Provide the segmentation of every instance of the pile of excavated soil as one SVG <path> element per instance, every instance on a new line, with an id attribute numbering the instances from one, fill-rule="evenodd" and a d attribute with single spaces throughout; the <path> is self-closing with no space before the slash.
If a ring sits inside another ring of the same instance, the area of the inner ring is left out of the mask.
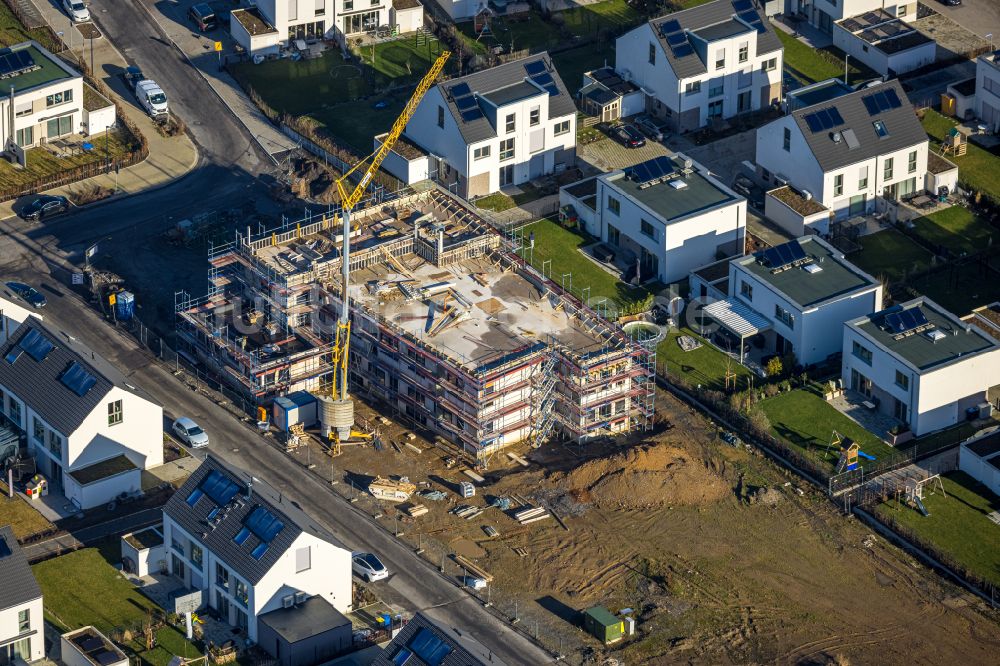
<path id="1" fill-rule="evenodd" d="M 685 450 L 669 445 L 661 444 L 636 448 L 608 458 L 592 460 L 565 474 L 561 480 L 573 493 L 587 495 L 598 507 L 633 509 L 674 505 L 698 505 L 717 501 L 730 491 L 725 481 L 710 470 L 699 460 L 691 457 Z"/>

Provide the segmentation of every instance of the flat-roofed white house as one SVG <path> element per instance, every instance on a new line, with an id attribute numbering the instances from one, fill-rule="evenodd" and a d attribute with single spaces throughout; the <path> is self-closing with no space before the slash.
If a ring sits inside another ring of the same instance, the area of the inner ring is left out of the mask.
<path id="1" fill-rule="evenodd" d="M 842 376 L 845 387 L 865 395 L 877 411 L 908 425 L 917 437 L 953 425 L 967 418 L 967 409 L 977 408 L 986 401 L 989 388 L 1000 383 L 1000 343 L 974 325 L 966 323 L 924 296 L 847 322 L 844 326 Z"/>
<path id="2" fill-rule="evenodd" d="M 235 40 L 252 55 L 275 55 L 278 49 L 298 40 L 309 42 L 338 36 L 338 30 L 343 36 L 345 27 L 351 28 L 356 21 L 359 26 L 376 21 L 371 27 L 387 23 L 389 0 L 381 0 L 377 3 L 367 0 L 257 0 L 251 7 L 233 10 L 230 14 L 230 31 Z M 359 4 L 357 10 L 352 9 L 354 2 L 364 3 L 364 12 Z M 369 13 L 374 14 L 374 18 L 368 18 Z"/>
<path id="3" fill-rule="evenodd" d="M 706 126 L 714 119 L 723 119 L 766 108 L 780 101 L 783 65 L 783 47 L 769 22 L 750 0 L 717 0 L 693 8 L 668 14 L 640 25 L 616 40 L 615 69 L 620 77 L 642 88 L 649 96 L 646 106 L 649 112 L 666 120 L 675 131 L 684 132 Z"/>
<path id="4" fill-rule="evenodd" d="M 601 239 L 614 253 L 622 255 L 616 263 L 637 266 L 640 281 L 656 279 L 667 284 L 682 279 L 693 269 L 720 258 L 742 254 L 745 240 L 746 218 L 746 200 L 733 192 L 709 175 L 706 169 L 681 155 L 672 158 L 662 157 L 596 177 L 592 186 L 583 181 L 562 188 L 561 202 L 580 214 L 581 225 L 588 233 Z"/>
<path id="5" fill-rule="evenodd" d="M 166 544 L 169 572 L 190 588 L 203 591 L 203 603 L 216 611 L 225 622 L 246 632 L 246 637 L 256 642 L 258 638 L 258 616 L 274 610 L 292 607 L 314 597 L 342 613 L 352 609 L 351 551 L 269 484 L 231 467 L 210 455 L 164 506 L 162 532 Z"/>
<path id="6" fill-rule="evenodd" d="M 438 84 L 431 88 L 420 102 L 403 135 L 408 146 L 418 148 L 423 154 L 410 155 L 401 149 L 393 152 L 382 165 L 384 169 L 407 184 L 430 177 L 468 199 L 482 196 L 575 166 L 577 107 L 545 52 Z M 380 145 L 380 137 L 375 137 L 375 148 Z"/>
<path id="7" fill-rule="evenodd" d="M 50 486 L 82 509 L 103 505 L 122 493 L 133 493 L 141 490 L 141 470 L 163 464 L 163 410 L 145 392 L 133 385 L 109 363 L 64 334 L 57 334 L 32 317 L 23 322 L 0 348 L 0 400 L 4 421 L 24 433 L 29 453 L 35 457 L 39 472 L 48 479 Z"/>
<path id="8" fill-rule="evenodd" d="M 756 161 L 759 178 L 777 186 L 792 185 L 803 198 L 820 203 L 838 220 L 875 211 L 878 199 L 897 200 L 907 198 L 924 190 L 928 167 L 928 137 L 897 79 L 883 84 L 824 100 L 810 106 L 798 108 L 786 115 L 759 128 L 756 135 Z"/>
<path id="9" fill-rule="evenodd" d="M 0 530 L 0 581 L 4 581 L 0 588 L 0 664 L 14 664 L 19 660 L 30 663 L 45 658 L 45 641 L 42 592 L 10 526 L 2 526 Z"/>
<path id="10" fill-rule="evenodd" d="M 995 133 L 1000 131 L 1000 52 L 994 52 L 979 56 L 976 61 L 976 72 L 974 106 L 976 115 L 989 130 Z"/>
<path id="11" fill-rule="evenodd" d="M 782 245 L 732 260 L 729 265 L 728 298 L 707 304 L 703 311 L 739 340 L 741 350 L 747 339 L 759 335 L 763 338 L 763 352 L 785 356 L 792 353 L 798 363 L 805 366 L 823 362 L 843 348 L 843 322 L 881 309 L 883 294 L 880 282 L 848 262 L 843 254 L 817 236 L 805 236 Z"/>
<path id="12" fill-rule="evenodd" d="M 883 8 L 834 22 L 832 34 L 833 44 L 853 59 L 858 60 L 883 76 L 891 78 L 920 68 L 935 62 L 937 46 L 935 41 L 903 19 L 897 18 L 895 14 Z"/>
<path id="13" fill-rule="evenodd" d="M 785 13 L 804 17 L 810 24 L 828 35 L 832 33 L 835 23 L 845 18 L 861 16 L 870 13 L 884 13 L 908 22 L 917 20 L 918 0 L 785 0 L 786 4 Z"/>
<path id="14" fill-rule="evenodd" d="M 1000 496 L 1000 429 L 994 428 L 978 433 L 961 444 L 959 451 L 959 469 L 986 486 L 995 495 Z"/>

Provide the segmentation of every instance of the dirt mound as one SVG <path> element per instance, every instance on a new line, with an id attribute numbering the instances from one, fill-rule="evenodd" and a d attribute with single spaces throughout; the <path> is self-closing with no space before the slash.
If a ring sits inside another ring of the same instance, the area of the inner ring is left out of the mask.
<path id="1" fill-rule="evenodd" d="M 692 458 L 685 450 L 669 445 L 661 444 L 636 448 L 608 458 L 589 461 L 564 475 L 562 480 L 573 493 L 589 495 L 594 504 L 601 507 L 633 509 L 669 505 L 690 505 L 712 503 L 730 492 L 727 484 L 700 461 Z"/>

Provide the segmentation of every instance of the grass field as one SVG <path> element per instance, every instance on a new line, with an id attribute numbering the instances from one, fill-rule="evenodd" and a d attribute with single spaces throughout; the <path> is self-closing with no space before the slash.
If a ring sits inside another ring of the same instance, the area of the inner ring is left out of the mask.
<path id="1" fill-rule="evenodd" d="M 994 270 L 989 270 L 978 262 L 972 262 L 964 265 L 954 266 L 910 282 L 910 286 L 918 292 L 928 297 L 953 313 L 962 316 L 969 313 L 972 309 L 1000 300 L 1000 281 L 995 270 L 1000 269 L 1000 257 L 994 255 L 988 259 Z"/>
<path id="2" fill-rule="evenodd" d="M 388 83 L 398 84 L 410 80 L 415 82 L 420 80 L 443 49 L 440 42 L 434 38 L 419 46 L 413 36 L 361 47 L 356 49 L 363 62 L 374 70 Z M 452 57 L 445 66 L 445 72 L 454 71 L 457 65 L 457 59 Z"/>
<path id="3" fill-rule="evenodd" d="M 842 54 L 826 49 L 814 49 L 782 30 L 774 29 L 784 47 L 784 68 L 803 84 L 807 84 L 832 78 L 844 78 L 844 63 Z M 873 72 L 866 67 L 859 68 L 855 59 L 849 62 L 849 82 L 853 83 L 873 77 Z"/>
<path id="4" fill-rule="evenodd" d="M 19 497 L 7 498 L 8 488 L 6 483 L 0 482 L 0 526 L 10 525 L 16 538 L 21 539 L 31 535 L 46 531 L 53 528 L 53 524 L 49 521 L 39 512 Z"/>
<path id="5" fill-rule="evenodd" d="M 991 239 L 995 242 L 999 240 L 995 236 L 1000 235 L 985 221 L 967 209 L 960 206 L 954 206 L 914 220 L 916 232 L 932 244 L 944 246 L 956 254 L 974 253 L 988 247 Z"/>
<path id="6" fill-rule="evenodd" d="M 475 205 L 483 209 L 498 212 L 504 211 L 514 207 L 516 203 L 512 197 L 502 192 L 495 192 L 495 193 L 485 196 L 475 201 Z"/>
<path id="7" fill-rule="evenodd" d="M 945 157 L 949 160 L 959 167 L 960 180 L 972 189 L 982 191 L 1000 200 L 1000 158 L 970 142 L 968 146 L 966 155 L 958 157 L 951 155 Z M 933 140 L 931 148 L 936 152 L 940 143 L 952 127 L 956 126 L 957 122 L 929 108 L 924 114 L 922 121 L 925 130 Z"/>
<path id="8" fill-rule="evenodd" d="M 129 136 L 119 129 L 113 129 L 108 133 L 107 154 L 104 135 L 90 139 L 95 148 L 88 152 L 81 151 L 77 154 L 65 157 L 58 157 L 44 148 L 39 147 L 30 149 L 26 152 L 27 167 L 23 169 L 16 168 L 7 161 L 0 161 L 0 187 L 14 187 L 32 182 L 38 179 L 54 178 L 61 173 L 79 166 L 102 163 L 109 154 L 112 161 L 122 157 L 130 152 Z"/>
<path id="9" fill-rule="evenodd" d="M 849 256 L 850 261 L 875 277 L 884 277 L 893 282 L 901 280 L 904 276 L 927 268 L 931 265 L 932 254 L 898 230 L 890 228 L 871 235 L 864 236 L 861 240 L 862 250 Z"/>
<path id="10" fill-rule="evenodd" d="M 525 227 L 525 236 L 533 232 L 535 236 L 535 245 L 533 253 L 533 264 L 541 269 L 543 262 L 552 261 L 545 265 L 546 274 L 552 276 L 556 283 L 560 283 L 562 274 L 572 274 L 572 290 L 579 295 L 581 289 L 590 288 L 590 298 L 592 302 L 603 297 L 615 302 L 619 307 L 626 306 L 646 297 L 649 293 L 647 289 L 628 286 L 581 254 L 577 249 L 593 241 L 589 238 L 568 229 L 549 219 L 542 219 Z"/>
<path id="11" fill-rule="evenodd" d="M 1000 528 L 987 518 L 988 513 L 1000 509 L 1000 499 L 964 472 L 953 472 L 943 476 L 943 484 L 947 497 L 926 485 L 923 503 L 930 515 L 924 516 L 914 509 L 892 501 L 877 506 L 877 513 L 896 522 L 982 578 L 1000 586 Z"/>
<path id="12" fill-rule="evenodd" d="M 5 3 L 0 3 L 0 46 L 5 47 L 32 39 L 38 41 L 50 51 L 57 52 L 60 48 L 59 44 L 50 37 L 51 32 L 46 29 L 38 29 L 28 30 L 20 22 Z"/>
<path id="13" fill-rule="evenodd" d="M 583 74 L 606 65 L 613 66 L 615 62 L 615 52 L 613 42 L 603 45 L 592 44 L 563 51 L 552 56 L 553 64 L 570 93 L 574 95 L 582 87 Z"/>
<path id="14" fill-rule="evenodd" d="M 839 451 L 827 448 L 834 430 L 859 443 L 862 451 L 879 459 L 892 455 L 895 451 L 871 433 L 827 403 L 822 397 L 806 389 L 798 389 L 764 400 L 760 405 L 770 420 L 773 434 L 778 438 L 803 452 L 834 471 L 839 458 Z M 870 465 L 877 461 L 862 460 L 862 465 Z"/>
<path id="15" fill-rule="evenodd" d="M 709 344 L 700 336 L 687 328 L 671 329 L 668 335 L 657 347 L 657 361 L 661 368 L 665 366 L 668 375 L 681 377 L 694 386 L 701 386 L 706 389 L 721 391 L 725 389 L 725 381 L 727 370 L 735 374 L 737 386 L 741 389 L 746 388 L 746 378 L 751 374 L 747 368 Z M 677 338 L 683 335 L 687 335 L 704 342 L 700 348 L 685 352 L 677 343 Z"/>

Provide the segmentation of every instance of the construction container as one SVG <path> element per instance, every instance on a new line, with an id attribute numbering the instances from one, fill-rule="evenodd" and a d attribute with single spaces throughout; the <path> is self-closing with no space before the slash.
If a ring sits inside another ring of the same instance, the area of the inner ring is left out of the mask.
<path id="1" fill-rule="evenodd" d="M 610 644 L 621 640 L 624 635 L 624 621 L 610 613 L 605 607 L 595 606 L 585 611 L 583 619 L 584 629 L 605 644 Z"/>
<path id="2" fill-rule="evenodd" d="M 131 320 L 134 316 L 135 302 L 134 296 L 131 292 L 125 291 L 121 291 L 116 294 L 115 311 L 115 316 L 118 322 L 126 322 Z"/>
<path id="3" fill-rule="evenodd" d="M 461 497 L 466 498 L 470 498 L 475 496 L 475 486 L 470 482 L 463 482 L 465 481 L 459 483 L 460 493 Z"/>
<path id="4" fill-rule="evenodd" d="M 301 424 L 305 429 L 314 426 L 317 422 L 317 399 L 307 391 L 298 391 L 282 397 L 275 398 L 272 408 L 273 422 L 278 429 L 284 432 L 288 432 L 292 425 Z"/>

